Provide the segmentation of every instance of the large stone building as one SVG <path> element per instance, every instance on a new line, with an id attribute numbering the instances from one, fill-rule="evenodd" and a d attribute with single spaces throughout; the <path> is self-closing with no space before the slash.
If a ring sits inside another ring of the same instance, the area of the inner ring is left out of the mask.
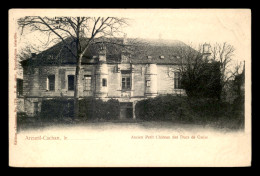
<path id="1" fill-rule="evenodd" d="M 114 52 L 112 46 L 103 45 L 98 49 L 91 47 L 86 53 L 82 61 L 82 68 L 80 74 L 80 81 L 79 92 L 80 98 L 91 96 L 96 98 L 100 98 L 105 101 L 111 98 L 119 100 L 120 104 L 120 118 L 135 118 L 134 113 L 126 113 L 130 111 L 134 112 L 136 102 L 151 97 L 155 97 L 159 95 L 176 94 L 185 94 L 185 91 L 181 89 L 178 68 L 180 61 L 180 57 L 176 54 L 179 46 L 187 46 L 183 43 L 178 41 L 148 41 L 147 49 L 130 54 L 121 50 Z M 21 97 L 24 101 L 24 110 L 27 114 L 32 116 L 41 111 L 41 100 L 62 97 L 73 98 L 74 94 L 75 71 L 76 67 L 75 60 L 65 47 L 59 43 L 39 54 L 32 54 L 31 58 L 22 62 L 23 68 L 23 91 Z"/>

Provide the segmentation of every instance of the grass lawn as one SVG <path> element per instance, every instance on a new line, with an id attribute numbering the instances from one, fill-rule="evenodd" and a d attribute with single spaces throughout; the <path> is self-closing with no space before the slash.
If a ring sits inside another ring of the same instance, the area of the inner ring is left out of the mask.
<path id="1" fill-rule="evenodd" d="M 96 120 L 84 121 L 76 119 L 74 121 L 70 118 L 66 118 L 60 121 L 56 120 L 52 121 L 42 121 L 31 118 L 23 122 L 18 123 L 18 132 L 26 130 L 40 130 L 48 128 L 72 128 L 77 127 L 92 128 L 103 129 L 116 128 L 120 127 L 120 129 L 128 129 L 132 127 L 135 128 L 148 129 L 146 130 L 153 129 L 157 130 L 172 129 L 179 129 L 188 131 L 195 129 L 211 129 L 228 131 L 232 131 L 243 130 L 243 123 L 236 119 L 234 120 L 218 119 L 218 121 L 200 122 L 196 122 L 174 121 L 145 121 L 137 119 L 115 120 Z"/>

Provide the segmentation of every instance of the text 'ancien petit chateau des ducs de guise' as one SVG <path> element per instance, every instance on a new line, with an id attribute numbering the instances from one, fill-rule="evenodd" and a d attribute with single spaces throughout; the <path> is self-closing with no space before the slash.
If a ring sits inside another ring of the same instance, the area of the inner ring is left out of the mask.
<path id="1" fill-rule="evenodd" d="M 200 135 L 133 135 L 132 134 L 131 139 L 208 139 L 208 136 Z"/>

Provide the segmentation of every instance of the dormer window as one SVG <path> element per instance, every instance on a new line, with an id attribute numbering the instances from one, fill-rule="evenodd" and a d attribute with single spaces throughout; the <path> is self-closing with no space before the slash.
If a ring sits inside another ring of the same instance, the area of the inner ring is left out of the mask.
<path id="1" fill-rule="evenodd" d="M 175 59 L 176 57 L 176 55 L 169 55 L 170 60 L 171 59 Z"/>
<path id="2" fill-rule="evenodd" d="M 48 55 L 49 59 L 53 60 L 54 59 L 53 55 L 49 55 L 49 57 Z"/>
<path id="3" fill-rule="evenodd" d="M 147 56 L 147 59 L 152 59 L 152 56 Z"/>
<path id="4" fill-rule="evenodd" d="M 160 57 L 160 59 L 164 59 L 164 56 L 163 55 L 158 57 Z"/>

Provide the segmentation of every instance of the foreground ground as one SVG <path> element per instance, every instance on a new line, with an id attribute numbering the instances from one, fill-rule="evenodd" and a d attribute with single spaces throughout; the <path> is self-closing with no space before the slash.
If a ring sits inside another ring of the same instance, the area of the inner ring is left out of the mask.
<path id="1" fill-rule="evenodd" d="M 142 121 L 118 122 L 113 122 L 65 123 L 54 124 L 52 123 L 35 126 L 22 124 L 24 125 L 17 135 L 17 144 L 11 148 L 16 152 L 12 153 L 16 159 L 17 166 L 28 166 L 32 167 L 45 166 L 71 167 L 76 166 L 134 166 L 136 167 L 145 166 L 236 166 L 247 165 L 250 161 L 249 149 L 250 141 L 250 135 L 242 130 L 233 130 L 229 128 L 217 128 L 209 125 L 162 122 L 146 122 Z"/>
<path id="2" fill-rule="evenodd" d="M 99 120 L 84 122 L 78 120 L 64 119 L 66 120 L 58 121 L 47 122 L 37 121 L 29 121 L 18 124 L 18 132 L 26 130 L 42 130 L 48 128 L 69 128 L 80 127 L 89 128 L 104 129 L 119 128 L 117 127 L 129 129 L 129 128 L 152 129 L 160 130 L 169 129 L 175 130 L 178 129 L 189 131 L 195 129 L 207 130 L 212 129 L 220 131 L 243 131 L 243 125 L 235 120 L 233 121 L 220 120 L 216 122 L 198 123 L 170 121 L 147 121 L 128 119 L 130 120 L 121 120 L 105 121 Z"/>

